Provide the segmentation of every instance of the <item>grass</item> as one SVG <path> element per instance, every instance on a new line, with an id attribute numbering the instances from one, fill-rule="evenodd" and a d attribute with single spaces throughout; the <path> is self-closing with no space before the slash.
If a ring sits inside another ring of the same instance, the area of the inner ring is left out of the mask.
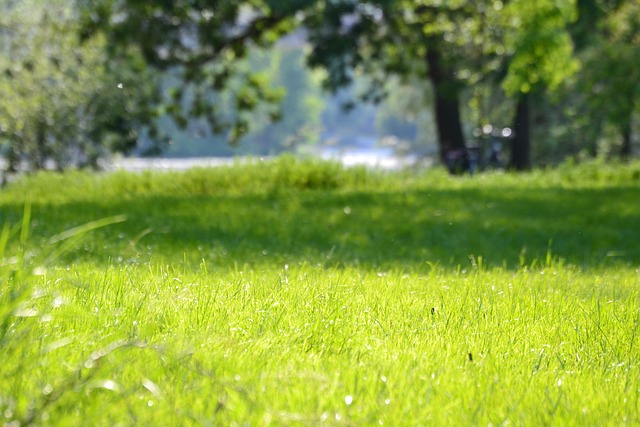
<path id="1" fill-rule="evenodd" d="M 640 323 L 640 164 L 616 165 L 586 164 L 521 175 L 492 174 L 453 179 L 440 171 L 384 173 L 284 158 L 275 162 L 175 173 L 42 174 L 24 178 L 0 193 L 0 222 L 7 224 L 0 240 L 0 391 L 0 425 L 636 425 L 640 424 L 640 346 L 636 337 Z"/>

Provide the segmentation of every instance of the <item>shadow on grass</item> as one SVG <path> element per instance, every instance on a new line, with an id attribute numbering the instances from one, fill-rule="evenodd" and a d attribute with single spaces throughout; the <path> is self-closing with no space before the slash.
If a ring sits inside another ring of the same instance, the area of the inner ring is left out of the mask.
<path id="1" fill-rule="evenodd" d="M 228 268 L 276 263 L 289 264 L 301 262 L 326 265 L 360 265 L 371 268 L 427 269 L 434 263 L 448 268 L 467 267 L 481 256 L 485 265 L 513 268 L 537 262 L 544 263 L 548 253 L 571 264 L 587 267 L 615 264 L 640 264 L 640 206 L 637 187 L 610 189 L 537 189 L 496 192 L 488 189 L 428 190 L 399 193 L 352 192 L 348 193 L 313 191 L 258 195 L 210 197 L 194 196 L 151 197 L 94 204 L 74 203 L 57 206 L 33 206 L 34 238 L 41 239 L 81 223 L 116 214 L 127 214 L 127 222 L 97 231 L 75 250 L 69 253 L 62 262 L 90 261 L 97 264 L 158 262 L 177 265 L 184 262 L 196 268 L 203 259 L 209 267 Z M 20 215 L 21 207 L 13 206 L 4 217 Z"/>

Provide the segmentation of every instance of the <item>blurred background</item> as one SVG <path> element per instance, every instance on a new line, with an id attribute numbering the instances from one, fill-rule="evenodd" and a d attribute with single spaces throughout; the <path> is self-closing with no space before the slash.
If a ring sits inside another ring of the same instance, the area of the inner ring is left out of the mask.
<path id="1" fill-rule="evenodd" d="M 366 164 L 389 168 L 443 163 L 454 173 L 493 168 L 526 169 L 591 158 L 626 159 L 638 154 L 640 75 L 640 4 L 634 0 L 439 1 L 417 0 L 260 1 L 172 2 L 53 0 L 0 0 L 0 155 L 7 174 L 19 170 L 126 167 L 184 167 L 225 163 L 225 159 L 249 156 L 274 156 L 284 153 L 341 160 L 344 164 Z"/>

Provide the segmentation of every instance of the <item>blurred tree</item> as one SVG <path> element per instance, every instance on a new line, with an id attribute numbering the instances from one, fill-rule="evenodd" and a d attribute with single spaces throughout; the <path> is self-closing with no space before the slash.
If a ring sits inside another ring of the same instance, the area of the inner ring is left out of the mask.
<path id="1" fill-rule="evenodd" d="M 186 85 L 182 95 L 182 115 L 185 120 L 182 130 L 166 116 L 162 118 L 161 125 L 171 136 L 171 142 L 164 154 L 172 156 L 228 156 L 236 154 L 273 155 L 285 151 L 295 150 L 299 146 L 317 144 L 321 131 L 321 117 L 324 101 L 317 74 L 310 73 L 304 62 L 304 44 L 291 40 L 281 42 L 267 49 L 250 47 L 246 58 L 239 60 L 237 66 L 247 72 L 251 71 L 256 79 L 260 80 L 282 99 L 277 108 L 259 102 L 252 110 L 242 113 L 250 125 L 233 146 L 228 146 L 225 136 L 214 132 L 207 120 L 199 111 L 192 112 L 195 96 L 215 104 L 220 111 L 219 116 L 231 123 L 234 119 L 234 98 L 238 82 L 230 79 L 227 87 L 217 91 L 202 85 Z M 175 76 L 165 81 L 166 92 L 171 93 L 184 84 Z"/>
<path id="2" fill-rule="evenodd" d="M 249 132 L 243 140 L 243 144 L 251 144 L 258 153 L 268 155 L 292 150 L 301 145 L 312 145 L 318 143 L 321 132 L 321 114 L 325 103 L 316 77 L 305 68 L 303 45 L 279 45 L 264 53 L 268 62 L 266 71 L 270 87 L 283 89 L 283 95 L 280 104 L 279 120 L 274 122 L 258 111 L 254 114 L 253 125 Z"/>
<path id="3" fill-rule="evenodd" d="M 427 155 L 438 154 L 435 123 L 432 111 L 431 92 L 428 87 L 424 90 L 416 90 L 420 85 L 406 78 L 404 82 L 397 78 L 392 78 L 387 81 L 386 87 L 387 97 L 380 105 L 376 119 L 376 128 L 381 136 L 395 136 L 401 144 L 407 144 L 410 151 Z"/>
<path id="4" fill-rule="evenodd" d="M 310 33 L 310 41 L 313 47 L 309 60 L 310 66 L 321 66 L 329 72 L 325 87 L 334 91 L 350 84 L 357 72 L 368 76 L 370 83 L 359 97 L 362 101 L 379 102 L 387 96 L 387 81 L 394 75 L 416 82 L 431 82 L 437 135 L 441 158 L 447 163 L 452 172 L 462 172 L 468 169 L 465 139 L 462 126 L 459 101 L 460 94 L 469 76 L 457 74 L 464 55 L 464 47 L 469 33 L 465 31 L 466 20 L 472 16 L 475 6 L 470 2 L 453 2 L 447 4 L 435 1 L 378 0 L 365 2 L 352 2 L 348 1 L 327 3 L 308 13 L 304 22 Z"/>
<path id="5" fill-rule="evenodd" d="M 584 8 L 591 13 L 592 18 L 588 23 L 583 21 L 575 30 L 575 37 L 581 44 L 581 57 L 584 63 L 583 71 L 580 75 L 578 88 L 583 95 L 590 118 L 589 124 L 596 124 L 591 133 L 593 154 L 597 151 L 597 141 L 609 125 L 618 135 L 619 155 L 624 158 L 630 157 L 632 150 L 632 127 L 634 114 L 638 112 L 640 93 L 640 70 L 637 63 L 640 56 L 640 4 L 635 1 L 619 1 L 608 2 L 584 1 Z M 591 31 L 587 33 L 581 30 L 586 24 L 591 24 Z"/>
<path id="6" fill-rule="evenodd" d="M 448 43 L 448 37 L 458 38 L 457 24 L 463 25 L 471 17 L 474 7 L 472 2 L 458 2 L 451 6 L 437 6 L 410 0 L 340 1 L 301 0 L 285 2 L 272 0 L 244 1 L 219 0 L 215 3 L 183 1 L 149 3 L 145 2 L 100 0 L 85 2 L 85 34 L 91 34 L 104 29 L 115 54 L 124 47 L 137 46 L 150 64 L 160 69 L 178 69 L 184 82 L 221 90 L 230 87 L 233 80 L 237 82 L 233 119 L 228 119 L 218 104 L 196 97 L 194 101 L 198 108 L 191 110 L 206 116 L 215 131 L 229 130 L 229 141 L 235 141 L 248 129 L 251 116 L 249 112 L 257 108 L 259 103 L 274 104 L 281 98 L 268 87 L 268 82 L 241 68 L 239 59 L 246 57 L 249 46 L 254 45 L 263 47 L 272 45 L 282 36 L 303 25 L 308 32 L 311 49 L 308 62 L 313 67 L 322 67 L 328 74 L 323 88 L 336 92 L 350 85 L 355 73 L 364 73 L 373 82 L 361 95 L 360 100 L 378 102 L 384 98 L 384 81 L 390 75 L 410 75 L 430 79 L 434 87 L 436 123 L 442 154 L 456 153 L 463 158 L 466 154 L 458 101 L 460 92 L 464 86 L 456 73 L 456 64 L 463 53 L 457 43 Z M 184 91 L 176 90 L 173 97 L 177 102 L 183 97 Z M 458 163 L 453 169 L 459 169 L 464 164 Z"/>
<path id="7" fill-rule="evenodd" d="M 106 35 L 112 57 L 117 57 L 133 48 L 140 52 L 150 66 L 162 71 L 172 70 L 180 84 L 171 93 L 172 102 L 165 111 L 173 115 L 179 125 L 186 126 L 187 122 L 182 106 L 187 96 L 190 107 L 187 112 L 192 116 L 205 116 L 214 134 L 225 132 L 229 142 L 236 143 L 248 130 L 253 111 L 259 106 L 275 119 L 280 116 L 277 103 L 283 96 L 282 91 L 270 87 L 263 73 L 252 72 L 242 60 L 247 56 L 250 46 L 267 47 L 276 43 L 283 35 L 291 32 L 297 24 L 296 12 L 312 0 L 278 1 L 250 1 L 218 0 L 214 2 L 183 0 L 157 2 L 114 0 L 77 0 L 83 15 L 83 37 L 89 37 L 101 32 Z M 222 102 L 211 92 L 224 90 L 228 102 Z"/>
<path id="8" fill-rule="evenodd" d="M 566 27 L 575 17 L 575 6 L 572 0 L 513 0 L 453 1 L 379 0 L 375 2 L 338 2 L 324 8 L 310 25 L 313 45 L 317 47 L 310 56 L 312 65 L 319 64 L 330 70 L 329 88 L 341 87 L 352 79 L 354 68 L 371 76 L 372 85 L 362 98 L 377 100 L 385 96 L 383 83 L 392 75 L 431 81 L 436 127 L 441 156 L 453 171 L 466 169 L 466 148 L 460 102 L 466 90 L 493 79 L 502 81 L 502 87 L 515 101 L 514 127 L 516 131 L 513 139 L 511 165 L 516 169 L 527 169 L 530 165 L 530 129 L 529 94 L 555 89 L 579 67 L 573 56 L 572 42 Z"/>
<path id="9" fill-rule="evenodd" d="M 240 59 L 245 58 L 251 46 L 270 47 L 282 36 L 302 26 L 307 31 L 310 48 L 308 65 L 326 70 L 324 88 L 337 93 L 348 86 L 359 76 L 366 76 L 370 83 L 356 97 L 358 101 L 379 102 L 387 96 L 387 82 L 393 76 L 431 86 L 437 137 L 441 157 L 454 172 L 469 169 L 460 100 L 469 88 L 492 79 L 502 82 L 503 89 L 513 98 L 516 134 L 512 151 L 512 167 L 525 170 L 530 164 L 530 97 L 554 89 L 577 69 L 567 24 L 576 19 L 575 0 L 503 0 L 458 0 L 447 2 L 439 0 L 294 0 L 285 2 L 273 0 L 197 2 L 184 0 L 151 3 L 128 0 L 77 0 L 85 5 L 85 32 L 90 35 L 103 29 L 115 54 L 121 49 L 136 46 L 151 65 L 160 69 L 178 70 L 182 81 L 214 89 L 231 91 L 232 106 L 199 96 L 194 98 L 191 112 L 206 116 L 214 131 L 226 131 L 230 141 L 236 141 L 248 128 L 253 119 L 251 111 L 260 108 L 274 118 L 279 116 L 276 104 L 283 96 L 269 86 L 269 81 L 242 67 Z M 185 91 L 175 90 L 173 100 L 181 101 Z"/>
<path id="10" fill-rule="evenodd" d="M 505 47 L 508 58 L 508 72 L 502 84 L 507 93 L 516 98 L 516 110 L 513 127 L 516 135 L 513 140 L 510 165 L 517 170 L 529 169 L 531 165 L 531 141 L 530 102 L 531 94 L 539 93 L 546 89 L 553 91 L 578 70 L 579 64 L 573 54 L 573 45 L 568 29 L 568 24 L 577 18 L 574 1 L 538 0 L 534 2 L 527 0 L 515 0 L 506 4 L 504 16 L 506 29 L 505 34 Z"/>
<path id="11" fill-rule="evenodd" d="M 568 26 L 576 49 L 576 55 L 582 65 L 574 78 L 566 80 L 555 94 L 545 99 L 537 97 L 533 121 L 537 122 L 535 136 L 546 143 L 536 146 L 535 154 L 538 162 L 555 163 L 569 156 L 581 158 L 596 156 L 627 156 L 631 148 L 634 128 L 632 119 L 637 119 L 638 111 L 639 81 L 637 60 L 640 56 L 638 32 L 638 3 L 630 0 L 577 0 L 578 19 Z"/>
<path id="12" fill-rule="evenodd" d="M 46 168 L 50 162 L 60 170 L 72 165 L 96 166 L 99 158 L 109 152 L 125 152 L 135 146 L 141 123 L 147 122 L 148 104 L 153 98 L 153 85 L 145 86 L 146 82 L 152 83 L 141 62 L 136 63 L 134 58 L 129 57 L 126 62 L 107 62 L 103 41 L 97 37 L 80 46 L 77 37 L 77 18 L 69 1 L 63 0 L 42 1 L 34 0 L 21 0 L 1 3 L 0 30 L 3 39 L 0 48 L 0 143 L 10 170 L 15 170 L 21 161 L 26 161 L 30 169 Z"/>

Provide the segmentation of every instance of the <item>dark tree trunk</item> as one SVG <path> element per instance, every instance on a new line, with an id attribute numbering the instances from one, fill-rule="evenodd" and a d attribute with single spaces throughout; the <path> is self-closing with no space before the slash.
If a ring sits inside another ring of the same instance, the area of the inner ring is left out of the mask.
<path id="1" fill-rule="evenodd" d="M 531 130 L 529 104 L 529 95 L 524 94 L 519 97 L 516 108 L 516 113 L 513 126 L 515 135 L 512 141 L 510 167 L 516 170 L 521 171 L 530 169 L 531 165 Z"/>
<path id="2" fill-rule="evenodd" d="M 632 120 L 633 108 L 631 108 L 624 122 L 621 127 L 622 139 L 622 146 L 620 152 L 620 157 L 624 160 L 631 158 L 632 150 L 631 142 L 632 138 Z"/>
<path id="3" fill-rule="evenodd" d="M 8 153 L 6 155 L 7 167 L 5 171 L 11 173 L 15 173 L 18 169 L 20 158 L 19 149 L 15 147 L 15 141 L 9 147 Z"/>
<path id="4" fill-rule="evenodd" d="M 449 169 L 451 173 L 464 173 L 470 170 L 469 158 L 462 129 L 459 104 L 459 86 L 452 71 L 445 66 L 442 56 L 437 46 L 430 46 L 427 53 L 427 61 L 429 77 L 433 86 L 435 97 L 435 116 L 439 148 L 441 160 Z"/>
<path id="5" fill-rule="evenodd" d="M 626 159 L 630 158 L 631 154 L 631 128 L 630 123 L 626 123 L 623 127 L 622 133 L 623 139 L 620 155 L 622 159 Z"/>

